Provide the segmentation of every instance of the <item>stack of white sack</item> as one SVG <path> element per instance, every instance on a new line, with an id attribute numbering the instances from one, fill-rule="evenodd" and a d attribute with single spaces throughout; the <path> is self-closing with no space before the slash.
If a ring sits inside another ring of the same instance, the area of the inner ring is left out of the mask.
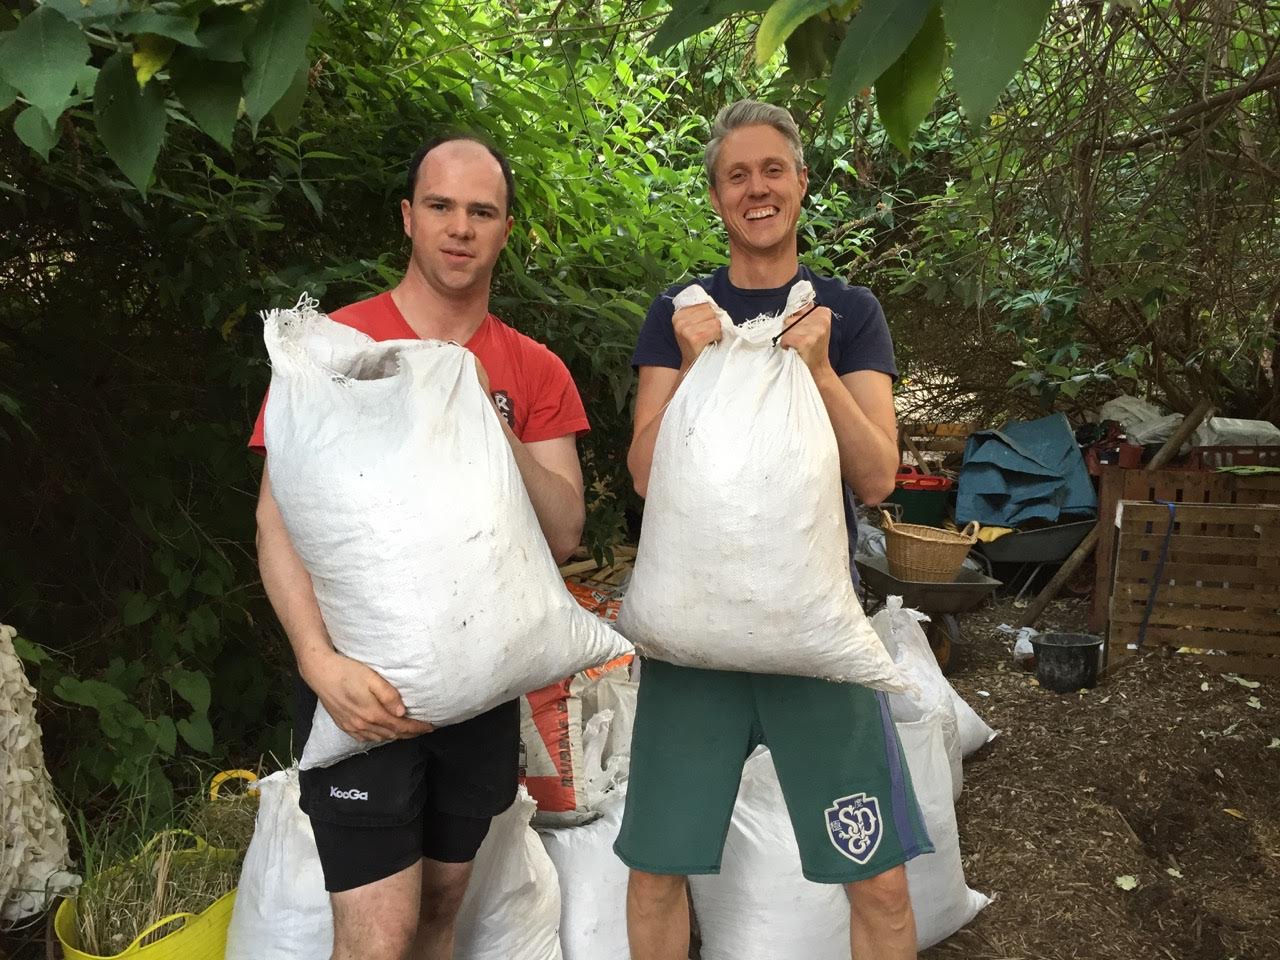
<path id="1" fill-rule="evenodd" d="M 260 803 L 255 831 L 244 862 L 227 941 L 226 960 L 326 960 L 333 947 L 332 913 L 310 824 L 298 806 L 297 769 L 292 767 L 259 781 Z M 472 875 L 457 921 L 455 960 L 562 960 L 559 943 L 560 895 L 555 869 L 529 823 L 535 805 L 523 789 L 511 807 L 495 819 L 477 855 Z"/>
<path id="2" fill-rule="evenodd" d="M 610 727 L 615 723 L 629 732 L 629 721 L 603 709 L 589 720 L 584 734 L 588 783 L 588 802 L 600 817 L 582 826 L 538 828 L 538 833 L 556 869 L 561 893 L 560 941 L 565 960 L 630 960 L 625 918 L 629 870 L 613 851 L 624 811 L 629 754 L 616 754 L 602 763 L 610 738 Z"/>
<path id="3" fill-rule="evenodd" d="M 852 586 L 837 444 L 827 412 L 807 366 L 795 351 L 772 345 L 786 318 L 814 303 L 812 285 L 803 281 L 792 288 L 784 315 L 737 326 L 718 308 L 723 339 L 703 350 L 667 406 L 656 442 L 635 569 L 617 626 L 645 655 L 686 666 L 808 676 L 859 683 L 894 693 L 905 689 L 895 667 L 867 621 Z M 675 308 L 712 302 L 701 286 L 693 284 L 674 297 Z"/>
<path id="4" fill-rule="evenodd" d="M 433 341 L 376 341 L 317 312 L 305 296 L 296 309 L 272 311 L 265 316 L 265 338 L 273 369 L 264 430 L 272 488 L 292 542 L 310 575 L 326 626 L 337 650 L 368 665 L 398 689 L 410 717 L 441 725 L 468 719 L 499 703 L 629 652 L 627 640 L 576 603 L 558 574 L 496 411 L 479 382 L 474 355 L 456 344 Z M 320 705 L 301 762 L 302 769 L 327 765 L 369 748 L 340 730 Z"/>
<path id="5" fill-rule="evenodd" d="M 702 960 L 775 960 L 802 957 L 806 960 L 848 960 L 850 948 L 849 904 L 842 885 L 813 883 L 803 878 L 795 837 L 770 754 L 761 747 L 746 765 L 724 852 L 720 874 L 691 877 L 695 912 L 702 932 Z M 896 724 L 928 833 L 937 851 L 908 862 L 907 871 L 920 949 L 935 945 L 971 921 L 990 899 L 968 888 L 964 880 L 941 715 L 936 711 L 915 722 Z"/>
<path id="6" fill-rule="evenodd" d="M 935 711 L 939 713 L 952 779 L 952 797 L 958 800 L 963 784 L 962 760 L 988 742 L 997 735 L 956 692 L 941 671 L 921 624 L 930 618 L 918 611 L 903 607 L 902 597 L 890 596 L 882 609 L 872 617 L 871 623 L 903 674 L 913 682 L 913 689 L 904 694 L 892 694 L 888 697 L 892 718 L 898 722 L 914 722 Z"/>

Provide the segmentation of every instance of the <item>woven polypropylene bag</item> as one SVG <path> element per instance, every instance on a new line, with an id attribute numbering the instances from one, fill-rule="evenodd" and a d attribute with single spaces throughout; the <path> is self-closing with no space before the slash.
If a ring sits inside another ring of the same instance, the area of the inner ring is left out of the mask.
<path id="1" fill-rule="evenodd" d="M 703 349 L 665 410 L 655 447 L 634 574 L 617 626 L 645 655 L 685 666 L 808 676 L 858 683 L 895 693 L 905 689 L 893 662 L 865 617 L 852 585 L 838 448 L 827 411 L 810 372 L 796 351 L 773 345 L 785 319 L 813 302 L 813 288 L 806 280 L 794 285 L 783 315 L 736 326 L 718 307 L 723 339 Z M 696 283 L 676 295 L 675 308 L 712 300 Z"/>
<path id="2" fill-rule="evenodd" d="M 632 651 L 623 637 L 576 603 L 564 584 L 542 533 L 497 412 L 479 382 L 474 355 L 456 344 L 437 341 L 376 341 L 315 311 L 313 302 L 266 314 L 265 339 L 274 370 L 264 432 L 272 489 L 289 535 L 309 574 L 329 636 L 338 651 L 373 668 L 399 691 L 410 717 L 441 725 L 462 721 L 515 697 Z M 341 731 L 320 705 L 301 760 L 302 769 L 327 765 L 369 748 Z"/>
<path id="3" fill-rule="evenodd" d="M 62 812 L 58 807 L 43 756 L 40 728 L 35 717 L 35 694 L 13 645 L 18 631 L 9 625 L 0 625 L 0 920 L 17 921 L 45 910 L 52 898 L 74 888 L 80 879 L 67 872 L 69 861 L 67 836 Z"/>

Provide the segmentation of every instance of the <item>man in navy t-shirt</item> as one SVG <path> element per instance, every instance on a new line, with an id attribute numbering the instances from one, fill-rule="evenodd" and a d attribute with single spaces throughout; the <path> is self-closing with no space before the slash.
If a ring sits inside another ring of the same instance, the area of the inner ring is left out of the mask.
<path id="1" fill-rule="evenodd" d="M 811 679 L 685 668 L 649 658 L 644 663 L 633 738 L 627 804 L 614 851 L 632 868 L 628 897 L 628 930 L 633 960 L 673 960 L 687 956 L 689 933 L 684 877 L 717 872 L 745 758 L 759 742 L 770 748 L 794 829 L 806 878 L 845 885 L 851 907 L 851 951 L 854 956 L 898 960 L 916 957 L 915 927 L 903 864 L 931 848 L 884 698 L 864 686 Z M 870 290 L 816 275 L 798 262 L 797 227 L 808 183 L 800 137 L 789 112 L 777 106 L 741 100 L 718 114 L 705 155 L 711 200 L 729 235 L 729 265 L 697 281 L 736 324 L 782 312 L 792 284 L 806 279 L 814 285 L 817 307 L 783 335 L 779 347 L 796 350 L 813 376 L 837 439 L 851 545 L 856 534 L 852 497 L 876 504 L 892 491 L 899 460 L 892 389 L 896 372 L 892 344 L 882 309 Z M 640 377 L 628 464 L 637 492 L 645 496 L 663 411 L 702 349 L 722 336 L 720 323 L 708 303 L 674 311 L 672 300 L 680 285 L 666 291 L 651 304 L 633 358 Z M 842 846 L 838 823 L 847 815 L 859 820 L 860 851 Z"/>
<path id="2" fill-rule="evenodd" d="M 828 360 L 831 369 L 855 400 L 864 399 L 873 410 L 888 405 L 875 425 L 886 423 L 896 438 L 891 391 L 892 382 L 897 376 L 893 347 L 882 307 L 869 289 L 822 276 L 800 264 L 782 285 L 756 288 L 734 285 L 732 264 L 697 280 L 672 286 L 651 303 L 631 361 L 640 370 L 641 388 L 655 380 L 663 386 L 651 387 L 650 393 L 659 393 L 675 370 L 678 382 L 686 369 L 673 322 L 673 297 L 691 283 L 700 284 L 737 325 L 762 315 L 775 315 L 784 309 L 791 285 L 803 279 L 813 284 L 817 304 L 830 313 L 819 321 L 829 327 Z M 892 490 L 898 461 L 895 438 L 887 491 L 876 485 L 872 470 L 883 463 L 868 464 L 867 477 L 851 474 L 845 464 L 846 446 L 841 444 L 842 467 L 845 477 L 845 509 L 851 560 L 857 544 L 855 493 L 865 502 L 877 503 Z M 634 457 L 638 452 L 633 442 L 629 462 L 641 493 Z M 648 437 L 647 455 L 651 458 L 656 429 Z M 819 317 L 817 311 L 804 319 L 806 324 Z M 851 564 L 852 576 L 857 583 L 857 569 Z M 851 489 L 853 481 L 861 481 L 858 488 Z M 788 264 L 794 263 L 794 248 Z M 812 337 L 821 337 L 816 328 Z"/>

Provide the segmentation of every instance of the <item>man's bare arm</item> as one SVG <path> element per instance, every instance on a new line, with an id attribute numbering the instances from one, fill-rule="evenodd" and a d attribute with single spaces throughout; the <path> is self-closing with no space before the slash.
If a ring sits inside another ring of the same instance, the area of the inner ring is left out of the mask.
<path id="1" fill-rule="evenodd" d="M 563 563 L 580 544 L 585 517 L 584 486 L 575 435 L 570 434 L 548 440 L 522 443 L 503 419 L 503 425 L 541 528 L 557 563 Z"/>
<path id="2" fill-rule="evenodd" d="M 896 438 L 896 417 L 893 404 L 891 377 L 878 371 L 856 371 L 840 377 L 834 376 L 816 380 L 836 436 L 840 457 L 842 478 L 862 503 L 876 505 L 893 492 L 899 460 Z"/>
<path id="3" fill-rule="evenodd" d="M 257 543 L 259 567 L 266 593 L 290 641 L 302 678 L 316 694 L 339 727 L 356 738 L 368 741 L 420 735 L 431 730 L 431 725 L 404 718 L 405 709 L 398 692 L 372 669 L 335 651 L 316 600 L 311 579 L 290 540 L 272 492 L 268 468 L 264 470 L 257 509 Z"/>
<path id="4" fill-rule="evenodd" d="M 840 378 L 831 366 L 828 352 L 832 316 L 829 308 L 819 307 L 805 314 L 803 323 L 798 323 L 781 337 L 780 346 L 796 350 L 809 368 L 826 407 L 838 443 L 842 479 L 863 503 L 878 504 L 893 491 L 898 464 L 897 431 L 892 392 L 892 380 L 887 374 L 869 370 L 852 372 Z"/>

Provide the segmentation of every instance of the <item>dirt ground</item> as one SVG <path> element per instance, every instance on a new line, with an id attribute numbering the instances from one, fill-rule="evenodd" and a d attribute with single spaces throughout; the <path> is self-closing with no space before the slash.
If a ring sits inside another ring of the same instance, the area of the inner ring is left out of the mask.
<path id="1" fill-rule="evenodd" d="M 1008 601 L 963 618 L 964 643 L 951 682 L 1001 736 L 965 762 L 965 788 L 957 809 L 967 880 L 995 900 L 968 928 L 921 955 L 928 960 L 1280 960 L 1280 681 L 1247 686 L 1212 671 L 1212 659 L 1155 652 L 1116 672 L 1087 693 L 1059 695 L 1040 688 L 1010 660 L 1010 640 L 995 628 L 1020 613 Z M 43 930 L 0 936 L 0 957 L 44 958 Z M 1080 630 L 1084 619 L 1083 601 L 1063 601 L 1049 608 L 1040 629 Z"/>
<path id="2" fill-rule="evenodd" d="M 1086 693 L 1059 695 L 1040 688 L 1010 658 L 1010 640 L 994 628 L 1019 614 L 1007 601 L 962 620 L 966 641 L 951 680 L 956 688 L 1001 735 L 965 762 L 965 787 L 957 809 L 967 882 L 995 900 L 968 928 L 921 955 L 926 960 L 1233 960 L 1280 960 L 1280 683 L 1273 679 L 1249 687 L 1212 671 L 1212 659 L 1156 651 L 1125 667 Z M 1054 603 L 1038 627 L 1080 631 L 1085 615 L 1083 601 Z"/>

